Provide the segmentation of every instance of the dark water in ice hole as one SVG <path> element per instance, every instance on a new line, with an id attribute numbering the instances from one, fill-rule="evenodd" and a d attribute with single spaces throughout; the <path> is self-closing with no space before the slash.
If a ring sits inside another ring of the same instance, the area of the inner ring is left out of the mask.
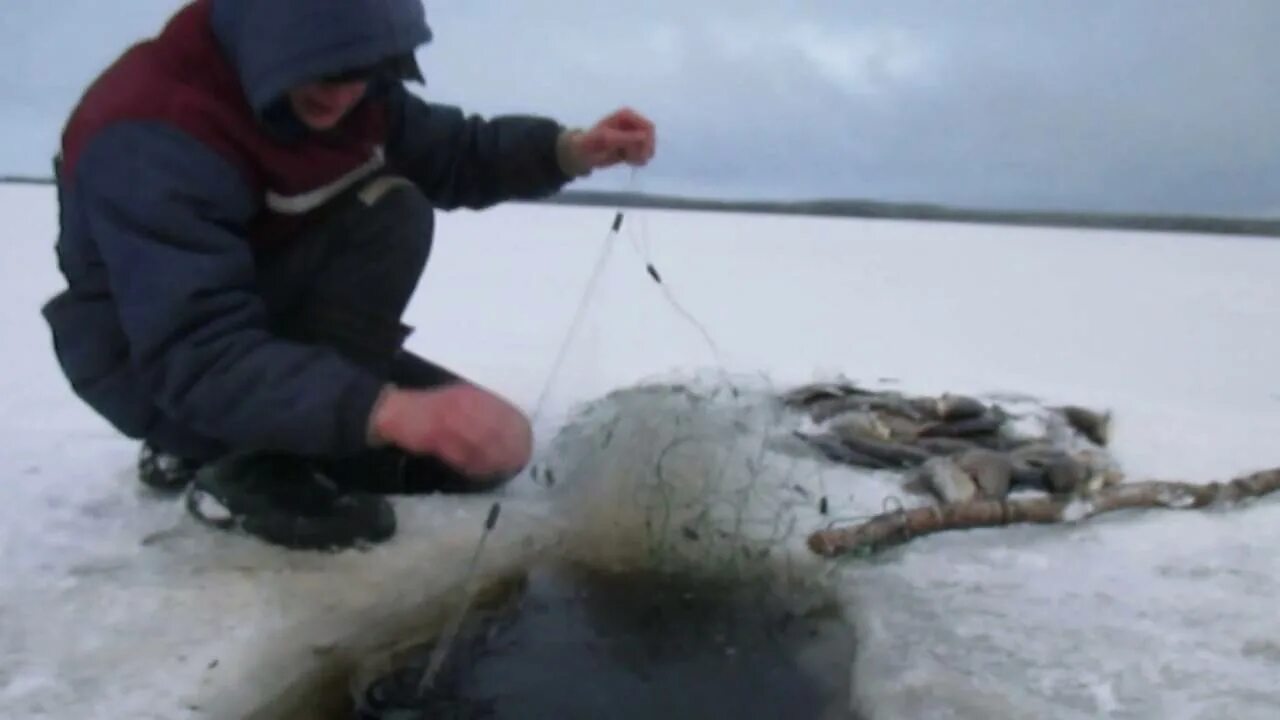
<path id="1" fill-rule="evenodd" d="M 367 686 L 354 717 L 360 720 L 472 719 L 573 720 L 580 718 L 697 720 L 763 718 L 830 720 L 855 717 L 848 711 L 853 643 L 852 629 L 835 613 L 798 618 L 760 589 L 715 587 L 700 582 L 631 574 L 614 575 L 559 568 L 532 571 L 518 595 L 500 609 L 470 613 L 431 689 L 422 697 L 416 689 L 430 655 L 430 645 L 412 652 L 407 664 Z"/>

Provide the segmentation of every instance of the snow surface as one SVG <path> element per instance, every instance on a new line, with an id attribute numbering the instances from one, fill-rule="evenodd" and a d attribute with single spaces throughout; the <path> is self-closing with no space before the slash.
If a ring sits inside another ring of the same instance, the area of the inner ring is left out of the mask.
<path id="1" fill-rule="evenodd" d="M 649 470 L 674 433 L 694 431 L 724 440 L 678 459 L 668 478 L 698 477 L 707 462 L 740 462 L 776 490 L 795 485 L 831 495 L 837 515 L 874 513 L 899 492 L 889 479 L 796 459 L 773 443 L 789 425 L 756 391 L 839 375 L 921 392 L 1007 392 L 1109 408 L 1117 413 L 1113 451 L 1129 475 L 1204 482 L 1280 464 L 1280 382 L 1273 357 L 1280 348 L 1280 244 L 1261 239 L 645 210 L 629 212 L 582 328 L 538 413 L 539 461 L 566 476 L 558 494 L 521 479 L 504 496 L 503 517 L 486 550 L 486 571 L 516 564 L 562 530 L 579 552 L 626 552 L 617 492 Z M 0 340 L 10 365 L 0 376 L 0 564 L 0 717 L 242 718 L 320 664 L 333 647 L 373 646 L 369 622 L 396 636 L 428 600 L 450 589 L 474 547 L 490 498 L 399 501 L 401 532 L 388 546 L 333 556 L 282 553 L 247 539 L 213 534 L 187 520 L 178 502 L 144 493 L 131 476 L 136 448 L 79 405 L 56 370 L 38 305 L 59 286 L 52 251 L 57 215 L 47 187 L 0 190 L 8 240 L 0 246 Z M 852 671 L 860 710 L 871 718 L 1274 718 L 1280 710 L 1280 617 L 1272 609 L 1280 590 L 1280 504 L 1272 499 L 1225 512 L 1118 513 L 1067 526 L 974 531 L 923 538 L 874 560 L 819 562 L 802 551 L 803 534 L 823 521 L 808 503 L 777 504 L 774 492 L 768 511 L 791 513 L 779 553 L 809 569 L 833 569 L 837 595 L 858 629 L 861 646 Z M 534 410 L 614 214 L 606 209 L 513 205 L 441 216 L 431 265 L 410 310 L 411 345 Z M 718 377 L 718 364 L 756 390 L 696 407 L 673 395 L 618 394 L 552 442 L 569 412 L 642 380 Z M 594 450 L 609 415 L 635 408 L 616 454 Z M 715 347 L 672 306 L 644 269 L 652 260 L 676 300 L 705 326 Z"/>

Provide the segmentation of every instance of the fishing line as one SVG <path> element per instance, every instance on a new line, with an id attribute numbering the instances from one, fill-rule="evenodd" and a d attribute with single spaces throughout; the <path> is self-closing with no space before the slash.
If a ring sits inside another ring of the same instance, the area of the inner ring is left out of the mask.
<path id="1" fill-rule="evenodd" d="M 580 299 L 573 318 L 558 350 L 557 355 L 532 412 L 531 424 L 535 425 L 543 409 L 550 391 L 567 355 L 568 350 L 574 340 L 603 271 L 612 252 L 614 242 L 623 223 L 624 216 L 622 210 L 618 209 L 599 255 Z"/>
<path id="2" fill-rule="evenodd" d="M 546 408 L 547 400 L 582 324 L 605 268 L 612 254 L 614 245 L 623 228 L 627 214 L 620 205 L 615 210 L 614 217 L 599 254 L 575 309 L 573 317 L 559 346 L 556 356 L 531 413 L 531 424 L 535 426 Z M 738 394 L 729 380 L 726 365 L 719 347 L 704 324 L 680 303 L 662 277 L 653 261 L 644 215 L 639 216 L 640 235 L 637 237 L 635 224 L 626 224 L 628 236 L 633 249 L 644 263 L 646 271 L 652 280 L 659 285 L 669 304 L 699 332 L 710 350 L 722 379 L 736 398 Z M 633 167 L 630 174 L 628 190 L 634 194 L 638 192 L 638 169 Z M 554 482 L 548 469 L 546 480 L 539 480 L 539 466 L 534 465 L 532 475 L 535 482 L 542 482 L 548 486 Z"/>
<path id="3" fill-rule="evenodd" d="M 475 590 L 475 577 L 481 555 L 489 535 L 495 526 L 500 512 L 500 503 L 494 503 L 491 507 L 485 522 L 484 529 L 475 549 L 464 576 L 462 599 L 431 653 L 429 663 L 419 681 L 418 690 L 419 697 L 423 696 L 432 686 L 436 675 L 439 671 L 452 647 L 454 640 L 470 607 Z"/>
<path id="4" fill-rule="evenodd" d="M 669 304 L 693 326 L 701 335 L 711 352 L 715 363 L 721 370 L 722 377 L 726 375 L 726 366 L 721 351 L 704 324 L 700 321 L 678 301 L 669 285 L 664 281 L 653 260 L 649 243 L 647 223 L 644 215 L 640 215 L 638 222 L 640 237 L 637 243 L 637 223 L 633 222 L 627 225 L 628 235 L 633 249 L 645 264 L 646 270 L 653 281 L 658 284 Z"/>
<path id="5" fill-rule="evenodd" d="M 615 242 L 624 226 L 627 214 L 622 207 L 618 207 L 596 262 L 592 270 L 543 387 L 535 403 L 531 422 L 535 425 L 545 408 L 546 402 L 580 328 L 604 270 L 612 253 Z M 706 343 L 722 376 L 727 379 L 726 365 L 719 347 L 704 324 L 680 303 L 662 277 L 652 259 L 645 219 L 642 214 L 639 219 L 641 233 L 637 239 L 635 225 L 626 223 L 628 237 L 633 249 L 645 264 L 646 271 L 652 280 L 659 286 L 670 305 L 698 331 Z M 634 193 L 638 191 L 638 170 L 633 167 L 630 174 L 629 190 Z"/>

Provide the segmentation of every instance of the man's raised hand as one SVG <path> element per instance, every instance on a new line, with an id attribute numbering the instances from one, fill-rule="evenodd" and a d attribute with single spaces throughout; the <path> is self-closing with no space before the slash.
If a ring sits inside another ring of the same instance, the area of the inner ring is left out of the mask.
<path id="1" fill-rule="evenodd" d="M 656 146 L 656 135 L 653 123 L 642 115 L 628 108 L 623 108 L 607 116 L 590 129 L 575 134 L 569 139 L 571 151 L 580 164 L 592 169 L 609 167 L 624 162 L 636 166 L 642 166 L 648 163 L 654 155 Z"/>

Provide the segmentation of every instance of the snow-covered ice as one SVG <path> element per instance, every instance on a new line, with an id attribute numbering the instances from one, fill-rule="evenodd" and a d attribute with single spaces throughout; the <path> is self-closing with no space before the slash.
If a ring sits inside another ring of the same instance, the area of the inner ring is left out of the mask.
<path id="1" fill-rule="evenodd" d="M 630 210 L 585 320 L 538 417 L 540 462 L 557 463 L 550 441 L 570 410 L 635 382 L 725 370 L 778 387 L 838 375 L 869 382 L 891 378 L 910 391 L 1012 392 L 1115 410 L 1114 453 L 1129 475 L 1204 482 L 1280 464 L 1280 379 L 1273 360 L 1280 349 L 1280 244 L 1262 238 Z M 264 697 L 280 694 L 336 647 L 351 647 L 375 620 L 391 628 L 451 585 L 475 544 L 490 498 L 399 501 L 401 532 L 387 547 L 330 557 L 280 553 L 248 540 L 212 534 L 188 521 L 177 502 L 142 492 L 131 475 L 136 449 L 76 402 L 55 367 L 38 306 L 59 284 L 52 253 L 56 216 L 50 188 L 0 190 L 8 240 L 0 246 L 0 338 L 8 365 L 0 377 L 0 568 L 0 714 L 6 717 L 149 718 L 241 717 Z M 1280 711 L 1280 555 L 1280 502 L 1267 500 L 1232 511 L 1124 513 L 1058 526 L 974 531 L 923 538 L 876 559 L 839 562 L 837 589 L 861 637 L 854 677 L 861 709 L 871 718 L 1274 718 Z M 512 205 L 441 216 L 431 265 L 409 312 L 413 347 L 534 408 L 614 215 L 610 209 Z M 531 482 L 510 487 L 485 567 L 516 563 L 567 516 Z M 818 483 L 848 512 L 876 511 L 894 487 L 873 476 L 807 467 L 798 483 Z M 651 260 L 680 304 L 706 326 L 715 348 L 666 299 L 644 268 Z M 768 419 L 746 399 L 742 417 L 759 435 Z M 777 478 L 792 482 L 796 466 L 768 454 Z M 799 533 L 820 518 L 798 512 Z"/>

